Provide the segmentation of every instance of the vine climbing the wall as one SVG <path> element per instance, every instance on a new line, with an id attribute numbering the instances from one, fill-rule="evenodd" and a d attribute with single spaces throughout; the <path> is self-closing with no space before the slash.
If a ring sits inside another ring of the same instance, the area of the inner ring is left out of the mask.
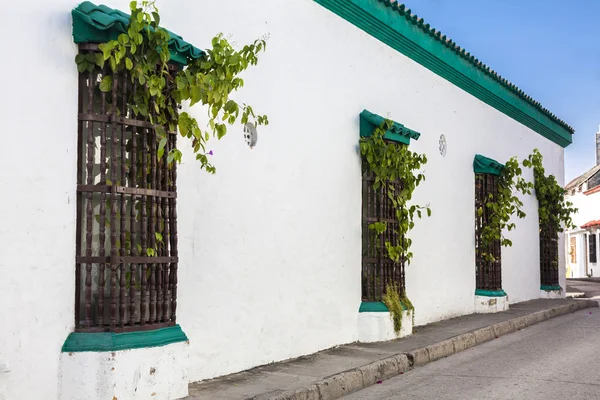
<path id="1" fill-rule="evenodd" d="M 548 233 L 555 234 L 562 232 L 566 229 L 575 229 L 572 218 L 578 210 L 572 206 L 574 205 L 565 199 L 565 190 L 557 181 L 554 175 L 546 175 L 543 165 L 543 157 L 537 148 L 533 152 L 523 163 L 524 166 L 533 169 L 534 177 L 534 186 L 536 197 L 538 201 L 538 207 L 540 230 L 547 230 Z"/>
<path id="2" fill-rule="evenodd" d="M 505 165 L 501 173 L 497 195 L 490 194 L 483 205 L 491 210 L 486 225 L 482 227 L 482 256 L 489 261 L 494 261 L 493 255 L 485 251 L 493 241 L 500 240 L 501 246 L 512 246 L 512 241 L 504 236 L 504 232 L 513 230 L 517 225 L 510 220 L 514 214 L 521 219 L 527 216 L 523 210 L 523 204 L 516 193 L 531 194 L 534 189 L 538 203 L 538 207 L 540 230 L 552 235 L 574 227 L 572 217 L 577 211 L 573 204 L 565 199 L 565 191 L 558 183 L 553 175 L 546 176 L 542 163 L 543 157 L 537 148 L 522 163 L 522 167 L 533 168 L 534 182 L 528 182 L 522 176 L 522 169 L 516 157 L 512 157 Z M 477 211 L 479 217 L 483 214 L 483 208 L 481 206 Z"/>
<path id="3" fill-rule="evenodd" d="M 215 168 L 210 161 L 206 145 L 211 137 L 221 138 L 226 135 L 228 127 L 238 122 L 242 124 L 267 125 L 268 116 L 256 114 L 251 106 L 231 99 L 231 94 L 244 86 L 244 81 L 239 75 L 250 66 L 258 64 L 258 54 L 266 50 L 266 40 L 260 39 L 237 50 L 220 34 L 213 38 L 210 47 L 198 58 L 170 52 L 169 44 L 172 39 L 171 34 L 160 26 L 160 16 L 154 0 L 130 1 L 131 14 L 124 33 L 119 34 L 117 38 L 98 45 L 99 52 L 80 53 L 74 59 L 80 73 L 88 72 L 99 77 L 98 91 L 114 95 L 109 97 L 110 110 L 106 114 L 148 121 L 153 124 L 156 135 L 140 135 L 133 132 L 127 144 L 127 151 L 134 157 L 121 160 L 129 177 L 136 171 L 132 181 L 144 182 L 143 189 L 156 189 L 148 175 L 149 167 L 143 160 L 156 154 L 156 165 L 167 165 L 172 170 L 182 157 L 181 149 L 168 144 L 167 136 L 177 131 L 187 140 L 201 168 L 210 173 L 215 173 Z M 163 235 L 167 235 L 165 215 L 151 202 L 142 202 L 133 196 L 127 199 L 129 203 L 119 210 L 111 197 L 100 200 L 96 218 L 102 232 L 110 225 L 110 218 L 105 215 L 111 210 L 117 219 L 121 219 L 121 212 L 131 209 L 132 222 L 148 225 L 154 223 L 142 215 L 155 215 L 154 225 L 147 230 L 154 231 L 148 242 L 133 234 L 122 223 L 115 247 L 122 256 L 131 253 L 156 258 L 165 248 Z M 200 104 L 208 115 L 206 126 L 201 126 L 191 114 L 183 110 L 184 103 L 192 107 Z M 124 181 L 113 182 L 101 178 L 101 183 L 109 186 L 125 185 Z M 122 80 L 128 77 L 134 90 L 123 90 Z M 126 290 L 130 287 L 132 276 L 127 270 L 125 282 Z M 93 173 L 105 175 L 100 169 L 94 169 Z M 123 95 L 123 108 L 117 105 Z M 133 115 L 119 115 L 123 110 Z M 172 55 L 177 57 L 178 63 L 172 59 Z M 150 267 L 145 278 L 150 277 Z M 139 278 L 135 283 L 137 289 L 139 285 Z"/>
<path id="4" fill-rule="evenodd" d="M 387 130 L 391 129 L 393 122 L 387 119 L 380 126 L 376 127 L 372 135 L 360 139 L 360 150 L 363 158 L 364 168 L 373 173 L 375 178 L 373 186 L 375 190 L 383 190 L 384 194 L 388 196 L 392 203 L 398 223 L 398 229 L 397 234 L 400 239 L 397 244 L 393 244 L 388 240 L 385 244 L 389 258 L 397 263 L 401 258 L 408 265 L 414 254 L 410 250 L 413 241 L 408 237 L 409 230 L 413 229 L 415 217 L 421 218 L 424 210 L 430 217 L 431 209 L 427 206 L 422 206 L 414 204 L 409 205 L 414 191 L 425 178 L 424 174 L 417 171 L 428 162 L 425 155 L 412 152 L 407 145 L 388 142 L 383 138 Z M 387 231 L 387 223 L 379 221 L 369 225 L 369 229 L 374 230 L 379 235 Z M 401 182 L 401 187 L 398 192 L 393 182 Z"/>
<path id="5" fill-rule="evenodd" d="M 172 133 L 178 128 L 181 135 L 189 140 L 193 151 L 202 168 L 211 173 L 216 171 L 207 156 L 206 143 L 212 136 L 220 139 L 227 133 L 227 126 L 240 120 L 243 125 L 250 121 L 258 125 L 268 124 L 268 116 L 256 114 L 250 105 L 238 103 L 230 98 L 230 94 L 243 86 L 244 82 L 239 74 L 258 61 L 258 54 L 266 49 L 266 41 L 261 39 L 236 51 L 220 33 L 212 39 L 212 48 L 206 50 L 202 57 L 188 60 L 187 66 L 173 74 L 169 69 L 171 58 L 169 47 L 170 34 L 160 26 L 160 16 L 153 0 L 130 2 L 131 15 L 126 33 L 120 34 L 117 39 L 99 45 L 101 52 L 96 54 L 78 54 L 75 59 L 79 72 L 87 71 L 91 72 L 94 68 L 108 66 L 108 72 L 101 78 L 100 91 L 111 92 L 114 78 L 125 71 L 129 73 L 132 82 L 140 87 L 128 100 L 134 113 L 149 118 L 150 122 L 156 124 L 159 159 L 163 156 L 167 140 L 165 128 Z M 196 119 L 186 112 L 180 112 L 182 102 L 189 102 L 190 107 L 200 102 L 208 112 L 208 128 L 201 128 Z M 175 147 L 167 155 L 167 162 L 180 161 L 183 153 Z"/>
<path id="6" fill-rule="evenodd" d="M 425 178 L 424 174 L 418 171 L 428 162 L 425 155 L 412 152 L 407 145 L 389 142 L 384 139 L 385 132 L 392 128 L 393 122 L 386 119 L 380 126 L 376 127 L 371 135 L 360 139 L 360 150 L 363 162 L 363 170 L 373 174 L 374 178 L 373 188 L 377 191 L 381 190 L 391 201 L 397 221 L 396 244 L 386 238 L 385 243 L 388 258 L 395 262 L 403 262 L 408 266 L 414 254 L 410 250 L 412 241 L 408 235 L 415 225 L 415 219 L 421 218 L 424 213 L 431 216 L 431 209 L 427 206 L 423 206 L 411 203 L 413 192 Z M 386 292 L 382 300 L 386 305 L 394 322 L 394 328 L 397 334 L 401 331 L 403 310 L 408 309 L 412 310 L 414 319 L 414 308 L 406 295 L 404 288 L 393 282 L 386 282 Z M 385 233 L 389 228 L 385 221 L 378 221 L 370 224 L 368 228 L 376 233 L 376 238 Z M 388 238 L 393 235 L 385 235 Z"/>
<path id="7" fill-rule="evenodd" d="M 533 187 L 532 183 L 526 181 L 522 176 L 522 169 L 516 157 L 512 157 L 504 166 L 501 173 L 496 194 L 490 193 L 482 206 L 477 209 L 478 218 L 482 216 L 484 212 L 483 206 L 489 210 L 487 222 L 482 228 L 481 233 L 481 245 L 480 249 L 482 257 L 490 262 L 495 260 L 494 255 L 487 251 L 495 240 L 499 239 L 501 246 L 508 247 L 512 246 L 512 241 L 503 235 L 505 231 L 512 231 L 516 226 L 515 222 L 510 221 L 514 214 L 520 219 L 525 218 L 526 214 L 523 210 L 523 203 L 516 193 L 530 194 Z"/>

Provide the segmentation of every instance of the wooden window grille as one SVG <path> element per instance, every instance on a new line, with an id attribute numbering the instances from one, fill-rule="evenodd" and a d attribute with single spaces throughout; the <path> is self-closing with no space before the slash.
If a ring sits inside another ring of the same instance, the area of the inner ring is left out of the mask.
<path id="1" fill-rule="evenodd" d="M 389 258 L 385 244 L 387 240 L 393 245 L 398 245 L 403 238 L 398 235 L 398 221 L 396 217 L 396 211 L 385 189 L 381 187 L 376 190 L 372 187 L 375 181 L 375 175 L 366 169 L 365 163 L 363 163 L 362 190 L 362 300 L 378 302 L 382 300 L 387 285 L 394 285 L 399 289 L 401 296 L 405 291 L 405 261 L 402 257 L 397 263 Z M 374 230 L 369 229 L 369 225 L 376 222 L 386 222 L 387 230 L 378 237 Z M 403 184 L 399 181 L 391 182 L 398 194 L 401 190 Z"/>
<path id="2" fill-rule="evenodd" d="M 589 251 L 588 249 L 589 255 L 589 262 L 592 263 L 596 263 L 597 261 L 597 249 L 596 238 L 596 234 L 589 234 L 589 240 L 588 245 Z"/>
<path id="3" fill-rule="evenodd" d="M 545 227 L 540 228 L 540 263 L 541 285 L 555 286 L 559 284 L 559 278 L 558 269 L 559 265 L 558 242 L 558 233 L 553 229 Z"/>
<path id="4" fill-rule="evenodd" d="M 483 227 L 487 224 L 491 216 L 491 210 L 486 205 L 489 198 L 493 199 L 498 195 L 499 176 L 490 174 L 475 173 L 475 199 L 476 221 L 475 231 L 476 253 L 476 288 L 487 290 L 502 290 L 501 261 L 501 243 L 499 239 L 495 240 L 489 244 L 488 248 L 484 250 L 481 236 Z M 484 252 L 493 255 L 494 261 L 488 259 L 483 256 Z M 483 212 L 479 215 L 478 210 L 481 208 Z"/>
<path id="5" fill-rule="evenodd" d="M 98 85 L 107 69 L 96 68 L 79 74 L 76 263 L 76 284 L 75 317 L 76 331 L 93 332 L 111 331 L 116 332 L 153 329 L 174 325 L 176 320 L 178 251 L 177 224 L 177 170 L 175 162 L 170 165 L 166 164 L 166 156 L 170 150 L 176 148 L 176 134 L 169 132 L 163 158 L 157 156 L 157 133 L 149 118 L 134 114 L 130 101 L 140 88 L 126 73 L 114 74 L 112 92 L 101 92 Z M 97 45 L 81 44 L 80 54 L 98 52 Z"/>

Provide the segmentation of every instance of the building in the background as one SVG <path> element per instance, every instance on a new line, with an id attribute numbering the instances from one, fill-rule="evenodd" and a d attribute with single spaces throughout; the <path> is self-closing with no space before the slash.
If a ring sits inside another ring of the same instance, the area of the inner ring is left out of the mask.
<path id="1" fill-rule="evenodd" d="M 158 154 L 155 124 L 131 112 L 131 92 L 143 87 L 128 82 L 126 72 L 111 81 L 110 96 L 100 90 L 106 72 L 94 66 L 80 74 L 74 60 L 96 60 L 97 45 L 126 31 L 129 0 L 106 0 L 107 8 L 69 0 L 29 0 L 10 7 L 0 27 L 3 39 L 3 152 L 0 180 L 3 189 L 0 264 L 0 327 L 0 399 L 77 399 L 162 400 L 184 397 L 190 381 L 203 380 L 357 341 L 379 341 L 396 337 L 386 306 L 381 301 L 386 282 L 391 281 L 413 301 L 416 326 L 466 314 L 503 311 L 513 303 L 542 297 L 544 288 L 560 297 L 565 284 L 563 235 L 557 250 L 561 268 L 548 278 L 541 275 L 538 206 L 535 196 L 523 196 L 525 217 L 508 235 L 514 246 L 491 245 L 495 260 L 489 263 L 477 257 L 478 235 L 490 211 L 475 212 L 498 188 L 498 175 L 513 155 L 523 160 L 537 148 L 543 154 L 545 170 L 564 186 L 564 148 L 572 142 L 573 129 L 528 95 L 405 8 L 387 0 L 158 1 L 162 25 L 184 37 L 172 36 L 173 72 L 200 57 L 216 33 L 232 34 L 239 47 L 267 34 L 271 37 L 258 65 L 244 73 L 245 87 L 234 97 L 269 115 L 270 125 L 257 129 L 232 126 L 223 141 L 210 140 L 216 176 L 201 171 L 186 141 L 174 133 L 161 144 L 183 150 L 183 164 L 168 167 Z M 429 159 L 423 170 L 425 178 L 410 201 L 431 207 L 432 217 L 420 219 L 410 232 L 412 264 L 390 261 L 382 241 L 370 240 L 368 225 L 382 219 L 397 224 L 389 199 L 374 189 L 370 175 L 361 169 L 359 137 L 369 135 L 386 117 L 394 121 L 387 137 L 394 146 L 406 146 Z M 205 126 L 207 111 L 200 107 L 189 110 Z M 403 320 L 402 334 L 411 333 L 413 319 Z M 526 169 L 523 177 L 533 180 L 532 170 Z"/>
<path id="2" fill-rule="evenodd" d="M 566 232 L 567 259 L 566 270 L 567 278 L 579 278 L 588 276 L 600 276 L 600 265 L 598 261 L 598 253 L 600 222 L 600 127 L 595 139 L 596 165 L 588 171 L 574 179 L 565 186 L 567 193 L 567 199 L 572 202 L 578 210 L 573 219 L 576 228 Z"/>

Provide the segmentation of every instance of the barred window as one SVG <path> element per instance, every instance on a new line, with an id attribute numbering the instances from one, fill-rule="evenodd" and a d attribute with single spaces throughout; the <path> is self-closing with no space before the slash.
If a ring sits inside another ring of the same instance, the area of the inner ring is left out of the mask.
<path id="1" fill-rule="evenodd" d="M 540 262 L 541 284 L 542 285 L 554 286 L 559 284 L 558 265 L 559 260 L 558 257 L 558 236 L 555 230 L 547 227 L 542 227 L 540 230 Z"/>
<path id="2" fill-rule="evenodd" d="M 491 210 L 486 205 L 490 196 L 493 200 L 498 194 L 499 176 L 493 174 L 481 173 L 475 173 L 475 202 L 476 218 L 475 232 L 476 254 L 476 288 L 487 290 L 502 290 L 501 261 L 501 244 L 499 239 L 489 244 L 488 248 L 483 248 L 483 244 L 481 238 L 482 230 L 491 216 Z M 484 257 L 482 253 L 487 253 L 493 256 L 494 260 L 492 261 Z M 479 208 L 483 211 L 478 212 Z"/>
<path id="3" fill-rule="evenodd" d="M 596 234 L 590 234 L 589 236 L 589 240 L 588 244 L 589 248 L 589 262 L 592 263 L 596 263 L 597 261 L 597 249 L 596 238 Z"/>
<path id="4" fill-rule="evenodd" d="M 385 190 L 381 187 L 376 190 L 373 186 L 376 177 L 367 168 L 363 162 L 362 191 L 362 301 L 381 301 L 387 285 L 397 285 L 402 296 L 405 290 L 405 261 L 402 257 L 397 263 L 390 259 L 385 244 L 387 240 L 394 246 L 400 243 L 403 238 L 398 235 L 398 222 L 395 209 Z M 378 237 L 374 230 L 369 229 L 369 225 L 375 222 L 386 222 L 387 230 Z M 392 182 L 397 194 L 401 190 L 403 184 L 399 181 Z M 394 144 L 398 146 L 403 144 Z"/>
<path id="5" fill-rule="evenodd" d="M 176 184 L 177 176 L 176 163 L 167 164 L 166 156 L 158 157 L 156 126 L 150 123 L 148 118 L 134 112 L 130 101 L 139 88 L 126 73 L 113 76 L 113 83 L 111 92 L 101 92 L 99 86 L 105 71 L 97 66 L 94 71 L 80 73 L 79 80 L 76 262 L 76 300 L 75 315 L 76 331 L 108 331 L 117 332 L 158 328 L 175 324 L 177 303 L 177 274 L 178 260 L 177 243 Z M 164 155 L 176 147 L 176 134 L 169 132 Z M 90 54 L 98 51 L 97 45 L 81 44 L 80 54 Z"/>

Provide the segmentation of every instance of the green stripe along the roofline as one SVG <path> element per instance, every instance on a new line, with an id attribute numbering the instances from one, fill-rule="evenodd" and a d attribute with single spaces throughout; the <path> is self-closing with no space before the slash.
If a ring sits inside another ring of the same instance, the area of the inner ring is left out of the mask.
<path id="1" fill-rule="evenodd" d="M 69 334 L 62 347 L 62 352 L 70 353 L 73 352 L 103 352 L 142 348 L 157 347 L 179 342 L 187 341 L 188 338 L 179 325 L 154 330 L 126 332 L 122 333 L 105 332 L 83 333 L 74 332 Z"/>
<path id="2" fill-rule="evenodd" d="M 542 109 L 519 97 L 508 88 L 462 57 L 398 13 L 392 11 L 378 0 L 314 0 L 314 1 L 403 54 L 487 104 L 538 133 L 542 136 L 563 147 L 572 143 L 572 132 L 545 113 Z"/>

